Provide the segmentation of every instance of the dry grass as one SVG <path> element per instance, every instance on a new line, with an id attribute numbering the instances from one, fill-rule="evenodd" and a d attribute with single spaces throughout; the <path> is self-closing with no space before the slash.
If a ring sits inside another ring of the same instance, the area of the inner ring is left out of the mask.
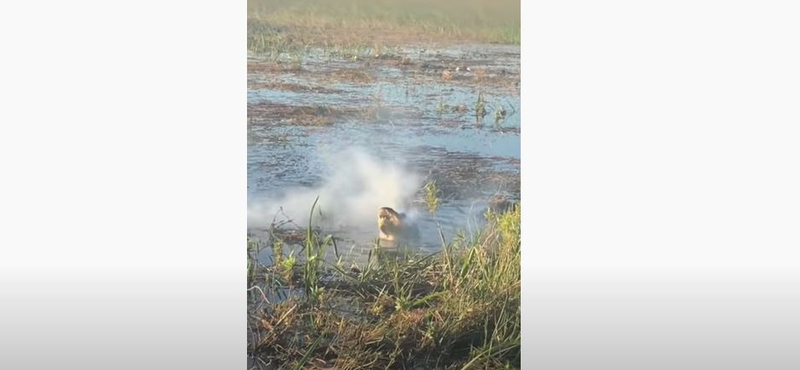
<path id="1" fill-rule="evenodd" d="M 442 0 L 438 1 L 416 0 L 248 0 L 248 46 L 251 51 L 263 52 L 319 46 L 337 48 L 369 47 L 377 51 L 386 45 L 402 45 L 411 43 L 464 42 L 484 42 L 520 44 L 520 0 Z"/>

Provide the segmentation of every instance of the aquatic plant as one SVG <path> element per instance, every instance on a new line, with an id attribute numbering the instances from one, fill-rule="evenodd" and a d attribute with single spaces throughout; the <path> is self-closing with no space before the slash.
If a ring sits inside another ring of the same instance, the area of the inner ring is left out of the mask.
<path id="1" fill-rule="evenodd" d="M 445 102 L 443 97 L 440 97 L 438 104 L 436 108 L 436 109 L 440 116 L 447 110 L 448 106 Z"/>
<path id="2" fill-rule="evenodd" d="M 436 186 L 436 181 L 430 181 L 425 184 L 424 188 L 426 197 L 425 198 L 425 202 L 430 213 L 435 214 L 441 202 L 438 196 L 439 192 Z"/>
<path id="3" fill-rule="evenodd" d="M 500 123 L 505 121 L 507 111 L 505 109 L 502 105 L 495 111 L 495 125 L 499 125 Z"/>
<path id="4" fill-rule="evenodd" d="M 475 105 L 475 112 L 476 122 L 478 123 L 482 122 L 487 113 L 486 110 L 486 106 L 483 93 L 481 91 L 478 96 L 478 98 Z"/>

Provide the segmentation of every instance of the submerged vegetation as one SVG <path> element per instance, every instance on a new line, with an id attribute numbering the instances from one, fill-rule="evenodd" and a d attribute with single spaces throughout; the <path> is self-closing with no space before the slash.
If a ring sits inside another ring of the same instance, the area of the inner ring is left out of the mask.
<path id="1" fill-rule="evenodd" d="M 443 250 L 429 256 L 376 249 L 365 266 L 345 265 L 332 236 L 322 237 L 317 230 L 308 227 L 301 257 L 292 252 L 286 258 L 283 242 L 277 237 L 269 243 L 274 254 L 273 264 L 258 263 L 259 243 L 249 242 L 248 297 L 248 349 L 252 367 L 258 369 L 507 369 L 520 367 L 520 207 L 515 205 L 502 213 L 486 212 L 487 225 L 479 232 L 470 236 L 462 234 L 448 242 L 442 236 Z M 333 262 L 324 259 L 325 250 L 332 247 L 336 256 Z"/>

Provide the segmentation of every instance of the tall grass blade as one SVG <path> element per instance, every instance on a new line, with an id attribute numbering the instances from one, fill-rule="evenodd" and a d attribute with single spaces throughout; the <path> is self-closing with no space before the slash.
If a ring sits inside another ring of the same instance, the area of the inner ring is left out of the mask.
<path id="1" fill-rule="evenodd" d="M 317 337 L 306 352 L 299 362 L 298 362 L 294 368 L 296 370 L 301 370 L 306 363 L 307 363 L 311 356 L 316 350 L 319 344 L 319 343 L 322 339 L 324 334 L 321 334 L 321 335 Z"/>

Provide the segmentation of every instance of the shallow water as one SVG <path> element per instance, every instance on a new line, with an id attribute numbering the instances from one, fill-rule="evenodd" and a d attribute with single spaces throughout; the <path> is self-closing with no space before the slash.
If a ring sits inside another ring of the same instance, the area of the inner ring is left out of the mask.
<path id="1" fill-rule="evenodd" d="M 513 201 L 519 199 L 520 125 L 519 74 L 519 48 L 514 46 L 473 45 L 420 52 L 422 48 L 407 48 L 402 51 L 414 59 L 414 66 L 405 66 L 388 63 L 329 60 L 317 51 L 305 56 L 302 71 L 249 71 L 248 80 L 254 84 L 248 91 L 248 105 L 265 109 L 250 113 L 250 119 L 258 122 L 248 126 L 248 203 L 274 202 L 292 189 L 322 187 L 335 174 L 326 159 L 332 153 L 356 147 L 382 163 L 396 164 L 422 179 L 435 179 L 441 191 L 442 203 L 435 216 L 425 210 L 419 195 L 406 199 L 399 210 L 411 214 L 422 236 L 421 251 L 430 252 L 441 250 L 440 229 L 448 243 L 460 229 L 469 234 L 480 227 L 489 196 L 500 193 Z M 339 252 L 357 260 L 367 255 L 377 234 L 376 220 L 352 224 L 332 223 L 323 231 L 337 236 Z M 271 109 L 281 107 L 329 107 L 349 112 L 356 112 L 378 106 L 385 113 L 368 120 L 359 114 L 341 114 L 333 116 L 327 125 L 302 125 Z M 368 72 L 373 80 L 365 82 L 331 78 L 342 71 Z M 483 92 L 489 114 L 477 123 L 474 108 L 479 92 Z M 255 238 L 267 238 L 268 226 L 251 224 L 248 231 Z M 454 80 L 441 80 L 441 70 L 453 70 L 457 66 L 469 66 L 471 71 L 454 72 Z M 472 76 L 479 67 L 494 79 L 494 84 L 483 83 Z M 496 124 L 493 110 L 502 105 L 507 111 L 505 119 Z M 323 92 L 306 89 L 273 88 L 272 86 L 324 87 Z M 345 219 L 346 209 L 336 209 L 328 217 Z M 304 218 L 293 221 L 301 228 L 308 221 Z M 460 105 L 467 107 L 460 112 L 452 108 Z M 258 63 L 259 57 L 251 56 L 251 63 Z M 307 214 L 314 199 L 308 199 Z"/>

